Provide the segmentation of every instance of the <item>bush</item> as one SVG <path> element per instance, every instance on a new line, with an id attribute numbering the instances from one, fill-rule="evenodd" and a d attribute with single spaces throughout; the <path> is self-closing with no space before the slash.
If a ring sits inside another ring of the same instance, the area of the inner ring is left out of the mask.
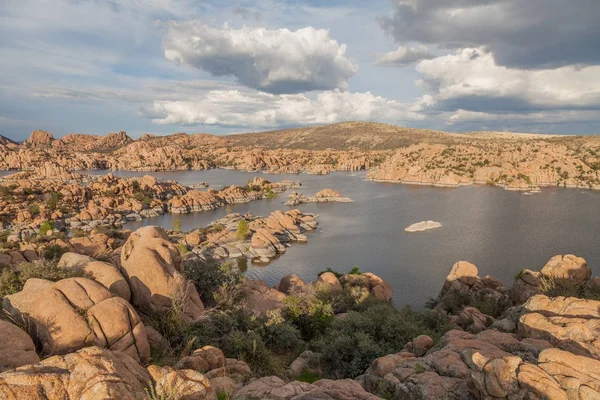
<path id="1" fill-rule="evenodd" d="M 178 249 L 181 255 L 181 256 L 185 256 L 188 252 L 189 254 L 189 250 L 186 244 L 182 243 L 178 243 L 177 246 Z"/>
<path id="2" fill-rule="evenodd" d="M 307 341 L 313 340 L 322 334 L 331 323 L 333 319 L 334 312 L 332 304 L 324 301 L 317 296 L 315 291 L 309 288 L 289 296 L 284 301 L 286 306 L 285 318 L 291 322 L 301 333 L 303 338 Z"/>
<path id="3" fill-rule="evenodd" d="M 54 211 L 58 208 L 58 204 L 62 199 L 64 197 L 62 193 L 54 191 L 55 192 L 51 192 L 47 195 L 46 202 L 46 206 L 47 206 L 49 210 Z"/>
<path id="4" fill-rule="evenodd" d="M 40 209 L 38 205 L 36 204 L 30 204 L 29 206 L 29 210 L 32 215 L 35 215 L 40 213 Z"/>
<path id="5" fill-rule="evenodd" d="M 54 225 L 52 221 L 45 221 L 40 224 L 39 233 L 42 236 L 46 236 L 47 232 L 51 231 L 54 229 Z"/>
<path id="6" fill-rule="evenodd" d="M 235 303 L 240 301 L 243 296 L 241 286 L 243 278 L 239 270 L 235 264 L 231 262 L 218 263 L 214 261 L 204 261 L 196 259 L 184 262 L 184 271 L 186 276 L 194 282 L 202 301 L 209 305 L 216 305 L 220 302 L 223 307 L 229 303 Z"/>
<path id="7" fill-rule="evenodd" d="M 180 217 L 176 217 L 173 221 L 173 230 L 176 232 L 181 232 L 182 230 L 182 224 L 181 219 Z"/>
<path id="8" fill-rule="evenodd" d="M 357 275 L 361 274 L 360 269 L 358 266 L 359 265 L 356 265 L 350 270 L 349 275 Z"/>
<path id="9" fill-rule="evenodd" d="M 357 306 L 356 311 L 349 311 L 344 319 L 335 319 L 332 323 L 330 328 L 321 339 L 312 345 L 323 354 L 323 363 L 324 369 L 328 376 L 336 378 L 353 378 L 363 373 L 369 366 L 374 359 L 384 355 L 399 352 L 410 341 L 417 336 L 425 334 L 436 340 L 451 328 L 447 317 L 434 311 L 422 312 L 416 312 L 407 307 L 401 310 L 397 310 L 389 303 L 371 298 Z"/>
<path id="10" fill-rule="evenodd" d="M 249 228 L 247 223 L 245 219 L 241 219 L 238 223 L 238 227 L 236 233 L 236 237 L 240 240 L 244 240 L 248 237 L 249 233 Z"/>
<path id="11" fill-rule="evenodd" d="M 50 261 L 58 261 L 62 256 L 64 254 L 67 252 L 67 249 L 57 244 L 46 247 L 43 252 L 43 258 Z"/>
<path id="12" fill-rule="evenodd" d="M 91 277 L 80 268 L 59 268 L 56 262 L 44 260 L 37 260 L 37 261 L 22 263 L 13 269 L 4 269 L 0 275 L 0 297 L 12 294 L 22 290 L 25 283 L 28 279 L 35 278 L 44 279 L 52 281 L 60 281 L 58 280 L 74 277 Z"/>

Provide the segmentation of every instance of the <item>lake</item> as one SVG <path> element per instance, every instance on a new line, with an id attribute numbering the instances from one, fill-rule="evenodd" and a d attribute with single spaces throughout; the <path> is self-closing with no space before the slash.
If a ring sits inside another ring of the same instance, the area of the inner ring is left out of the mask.
<path id="1" fill-rule="evenodd" d="M 222 170 L 165 172 L 151 173 L 156 177 L 176 180 L 186 185 L 206 181 L 215 189 L 232 184 L 243 185 L 255 175 L 274 181 L 288 179 L 301 181 L 303 186 L 299 191 L 311 195 L 324 188 L 331 188 L 352 199 L 352 203 L 306 204 L 297 207 L 304 212 L 320 214 L 319 229 L 308 234 L 308 244 L 293 244 L 284 255 L 265 266 L 249 266 L 247 276 L 254 279 L 263 279 L 273 286 L 284 276 L 293 273 L 308 281 L 314 280 L 319 272 L 329 267 L 342 272 L 348 271 L 355 265 L 380 276 L 394 287 L 394 302 L 398 307 L 407 304 L 421 309 L 427 299 L 437 295 L 454 262 L 465 259 L 478 266 L 481 277 L 489 273 L 511 286 L 515 275 L 524 268 L 539 269 L 554 255 L 571 253 L 585 258 L 597 276 L 600 272 L 600 192 L 572 189 L 543 189 L 541 194 L 527 195 L 487 186 L 476 186 L 460 188 L 440 188 L 365 181 L 364 174 L 334 173 L 326 176 L 302 175 L 278 175 Z M 285 192 L 281 198 L 231 206 L 231 211 L 266 216 L 273 210 L 290 208 L 281 203 L 288 197 Z M 227 214 L 224 208 L 214 211 L 181 215 L 182 227 L 185 231 L 206 225 Z M 442 228 L 419 233 L 404 233 L 404 227 L 423 220 L 433 220 L 442 223 Z M 133 229 L 142 225 L 160 225 L 172 230 L 174 215 L 166 215 L 138 223 L 131 223 L 126 226 Z M 141 176 L 148 173 L 119 171 L 115 174 L 122 176 Z"/>

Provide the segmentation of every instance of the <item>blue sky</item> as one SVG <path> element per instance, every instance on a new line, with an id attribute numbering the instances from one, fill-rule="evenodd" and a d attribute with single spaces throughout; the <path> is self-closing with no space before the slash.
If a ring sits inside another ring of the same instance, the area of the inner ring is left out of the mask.
<path id="1" fill-rule="evenodd" d="M 297 1 L 89 0 L 3 0 L 0 7 L 0 134 L 22 141 L 34 129 L 45 129 L 58 137 L 72 132 L 104 134 L 125 129 L 134 138 L 144 133 L 205 132 L 221 134 L 353 120 L 366 120 L 452 131 L 489 130 L 587 134 L 600 132 L 600 3 L 596 0 L 455 0 Z"/>

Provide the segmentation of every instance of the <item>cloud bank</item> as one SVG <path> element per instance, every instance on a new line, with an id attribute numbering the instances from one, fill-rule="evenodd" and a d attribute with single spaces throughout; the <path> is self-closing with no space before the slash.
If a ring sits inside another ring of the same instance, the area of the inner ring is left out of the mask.
<path id="1" fill-rule="evenodd" d="M 410 121 L 422 120 L 424 116 L 419 113 L 421 105 L 417 104 L 406 104 L 376 96 L 370 93 L 353 93 L 336 90 L 322 92 L 316 95 L 295 94 L 285 95 L 277 95 L 255 91 L 233 90 L 213 90 L 204 95 L 183 100 L 172 100 L 156 101 L 142 109 L 142 115 L 153 120 L 156 124 L 191 125 L 209 125 L 262 128 L 332 123 L 353 120 L 365 120 L 385 122 Z"/>

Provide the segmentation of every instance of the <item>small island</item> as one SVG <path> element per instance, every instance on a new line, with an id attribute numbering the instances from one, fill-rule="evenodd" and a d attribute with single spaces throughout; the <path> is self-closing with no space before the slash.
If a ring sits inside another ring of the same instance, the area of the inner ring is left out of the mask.
<path id="1" fill-rule="evenodd" d="M 433 229 L 440 228 L 442 227 L 441 223 L 433 221 L 422 221 L 411 225 L 406 228 L 405 227 L 405 232 L 420 232 Z"/>

